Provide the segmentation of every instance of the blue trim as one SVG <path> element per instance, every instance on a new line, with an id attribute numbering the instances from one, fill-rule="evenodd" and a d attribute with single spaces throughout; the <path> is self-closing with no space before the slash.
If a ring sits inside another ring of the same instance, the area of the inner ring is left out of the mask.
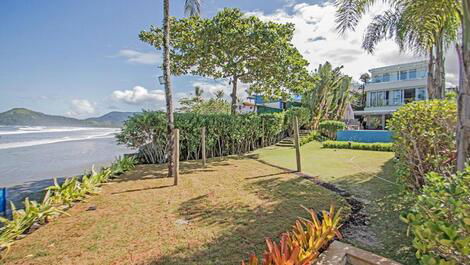
<path id="1" fill-rule="evenodd" d="M 393 142 L 392 138 L 392 134 L 390 131 L 380 130 L 341 130 L 337 132 L 337 141 L 347 141 L 356 142 L 375 143 L 380 142 L 384 143 L 388 143 Z"/>

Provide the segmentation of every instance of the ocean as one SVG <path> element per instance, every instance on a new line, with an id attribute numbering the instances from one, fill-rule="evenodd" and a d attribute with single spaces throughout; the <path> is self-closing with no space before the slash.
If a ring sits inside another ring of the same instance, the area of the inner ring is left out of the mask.
<path id="1" fill-rule="evenodd" d="M 115 135 L 121 129 L 115 128 L 88 128 L 66 127 L 49 127 L 37 126 L 33 127 L 23 126 L 0 126 L 0 187 L 7 187 L 9 198 L 15 201 L 30 193 L 39 191 L 52 184 L 53 177 L 61 178 L 83 174 L 86 170 L 90 170 L 93 164 L 97 168 L 108 165 L 119 156 L 128 153 L 136 152 L 116 143 Z"/>

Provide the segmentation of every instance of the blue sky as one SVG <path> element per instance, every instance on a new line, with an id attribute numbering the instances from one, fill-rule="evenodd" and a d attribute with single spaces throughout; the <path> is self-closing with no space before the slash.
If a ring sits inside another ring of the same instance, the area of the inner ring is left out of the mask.
<path id="1" fill-rule="evenodd" d="M 163 87 L 155 80 L 161 73 L 157 66 L 161 63 L 161 56 L 150 46 L 139 41 L 138 33 L 152 25 L 162 25 L 162 0 L 86 0 L 74 1 L 52 0 L 43 1 L 25 0 L 1 0 L 0 8 L 0 112 L 16 107 L 24 107 L 51 114 L 66 115 L 81 118 L 100 115 L 114 110 L 123 111 L 137 111 L 143 109 L 164 107 Z M 296 23 L 294 43 L 303 55 L 310 61 L 312 70 L 320 63 L 328 60 L 337 65 L 345 64 L 345 72 L 355 77 L 373 67 L 414 60 L 415 56 L 398 53 L 395 43 L 385 42 L 380 45 L 375 55 L 368 55 L 360 49 L 361 32 L 370 18 L 366 17 L 357 30 L 341 38 L 334 30 L 334 7 L 331 3 L 322 1 L 278 0 L 203 0 L 203 16 L 210 17 L 223 7 L 235 7 L 266 20 Z M 229 90 L 226 80 L 213 81 L 195 77 L 186 76 L 173 79 L 176 98 L 189 94 L 195 85 L 201 85 L 209 97 L 216 89 Z M 171 14 L 175 16 L 183 16 L 183 0 L 172 0 Z M 377 6 L 372 11 L 371 15 L 381 11 L 385 7 Z M 451 72 L 449 79 L 455 78 Z M 240 97 L 245 96 L 241 90 Z"/>

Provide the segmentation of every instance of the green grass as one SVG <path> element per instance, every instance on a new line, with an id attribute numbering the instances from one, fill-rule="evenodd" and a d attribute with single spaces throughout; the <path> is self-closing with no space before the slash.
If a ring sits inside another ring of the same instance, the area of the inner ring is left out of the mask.
<path id="1" fill-rule="evenodd" d="M 166 165 L 155 166 L 149 165 L 142 165 L 111 183 L 104 185 L 100 194 L 74 206 L 68 212 L 71 216 L 62 216 L 15 243 L 4 261 L 4 264 L 156 264 L 174 265 L 189 264 L 232 264 L 237 265 L 255 251 L 260 256 L 265 248 L 265 237 L 278 238 L 279 234 L 290 229 L 298 216 L 307 218 L 308 214 L 300 205 L 317 210 L 326 210 L 334 203 L 348 211 L 347 205 L 341 197 L 304 179 L 284 170 L 266 165 L 252 159 L 231 158 L 226 160 L 218 159 L 210 161 L 207 168 L 202 168 L 199 162 L 185 162 L 181 164 L 180 184 L 175 187 L 171 178 L 163 178 L 166 174 Z M 95 206 L 96 210 L 86 211 L 91 206 Z"/>
<path id="2" fill-rule="evenodd" d="M 393 159 L 394 153 L 386 152 L 339 149 L 321 149 L 321 143 L 312 142 L 301 147 L 302 163 L 302 171 L 323 181 L 332 183 L 348 191 L 357 198 L 364 202 L 366 211 L 370 218 L 370 223 L 364 231 L 355 231 L 354 235 L 346 237 L 346 241 L 354 245 L 406 264 L 418 264 L 414 254 L 414 250 L 411 246 L 412 237 L 407 237 L 406 232 L 407 227 L 398 219 L 402 207 L 399 196 L 400 188 L 397 184 L 393 172 Z M 268 147 L 254 152 L 253 156 L 262 161 L 271 164 L 295 170 L 296 166 L 294 148 L 278 147 Z"/>

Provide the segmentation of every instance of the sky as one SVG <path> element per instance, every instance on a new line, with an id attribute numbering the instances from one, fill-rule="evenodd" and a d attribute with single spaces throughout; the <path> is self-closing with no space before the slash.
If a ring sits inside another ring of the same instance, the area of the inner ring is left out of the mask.
<path id="1" fill-rule="evenodd" d="M 0 5 L 0 113 L 16 107 L 22 107 L 46 113 L 81 118 L 99 116 L 112 111 L 139 111 L 143 109 L 163 109 L 165 104 L 164 87 L 157 82 L 162 73 L 159 67 L 162 62 L 161 53 L 138 39 L 139 31 L 150 29 L 150 25 L 162 26 L 162 0 L 86 0 L 74 1 L 52 0 L 43 1 L 31 0 L 1 0 Z M 412 54 L 400 53 L 396 44 L 392 40 L 380 43 L 374 54 L 368 54 L 360 48 L 365 28 L 372 17 L 387 9 L 381 3 L 373 7 L 354 32 L 341 36 L 335 30 L 335 7 L 330 1 L 314 0 L 203 0 L 202 17 L 212 17 L 223 7 L 234 7 L 265 20 L 294 23 L 296 28 L 293 43 L 309 62 L 312 71 L 327 60 L 336 66 L 344 65 L 343 72 L 350 75 L 356 80 L 369 69 L 392 64 L 409 62 L 422 59 Z M 230 88 L 227 80 L 211 80 L 195 76 L 173 77 L 174 91 L 176 99 L 187 96 L 194 90 L 194 86 L 201 86 L 209 98 L 215 91 L 223 89 L 228 98 Z M 455 53 L 450 49 L 446 62 L 448 84 L 455 84 L 457 79 L 457 66 Z M 184 17 L 184 0 L 171 0 L 171 16 Z M 239 96 L 246 96 L 243 84 Z"/>

